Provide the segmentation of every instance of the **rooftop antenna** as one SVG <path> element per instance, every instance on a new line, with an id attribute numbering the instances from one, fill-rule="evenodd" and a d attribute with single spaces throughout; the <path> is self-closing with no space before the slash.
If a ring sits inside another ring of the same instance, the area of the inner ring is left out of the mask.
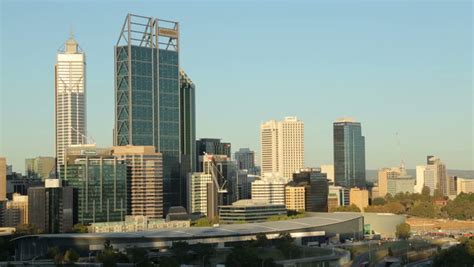
<path id="1" fill-rule="evenodd" d="M 74 29 L 73 25 L 70 25 L 70 39 L 74 39 Z"/>
<path id="2" fill-rule="evenodd" d="M 396 136 L 397 142 L 398 147 L 401 161 L 401 168 L 404 172 L 405 168 L 405 162 L 404 162 L 402 153 L 401 144 L 399 136 L 399 132 L 396 132 Z"/>

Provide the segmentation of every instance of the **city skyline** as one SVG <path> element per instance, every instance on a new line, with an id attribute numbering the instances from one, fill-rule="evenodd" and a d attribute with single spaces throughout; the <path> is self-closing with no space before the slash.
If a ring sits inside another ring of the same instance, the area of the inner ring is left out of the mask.
<path id="1" fill-rule="evenodd" d="M 352 14 L 344 21 L 338 23 L 326 16 L 312 19 L 302 6 L 291 7 L 290 12 L 279 21 L 275 15 L 267 15 L 268 21 L 258 20 L 256 16 L 266 5 L 260 5 L 249 14 L 249 21 L 256 22 L 255 29 L 246 29 L 257 42 L 256 48 L 246 45 L 236 50 L 243 41 L 226 48 L 216 49 L 215 45 L 197 45 L 209 31 L 202 28 L 210 19 L 171 7 L 168 3 L 155 5 L 158 9 L 143 11 L 144 6 L 131 10 L 117 8 L 104 16 L 104 25 L 84 26 L 88 18 L 73 15 L 70 8 L 63 14 L 37 21 L 38 26 L 54 30 L 31 34 L 47 34 L 50 38 L 37 39 L 41 52 L 20 59 L 14 64 L 12 54 L 27 45 L 20 42 L 22 33 L 12 31 L 22 25 L 17 12 L 31 12 L 21 9 L 22 4 L 5 3 L 2 13 L 2 115 L 0 152 L 16 171 L 22 171 L 25 158 L 54 155 L 54 87 L 52 63 L 58 46 L 67 38 L 69 25 L 74 24 L 76 38 L 88 55 L 87 111 L 89 135 L 95 139 L 100 147 L 112 146 L 113 110 L 113 46 L 116 40 L 117 27 L 128 12 L 180 21 L 183 40 L 181 64 L 197 85 L 196 102 L 197 138 L 217 137 L 232 143 L 235 152 L 239 147 L 249 147 L 259 155 L 259 124 L 264 121 L 294 115 L 305 121 L 305 166 L 311 166 L 332 163 L 332 122 L 343 115 L 355 116 L 365 127 L 367 169 L 395 166 L 403 159 L 411 169 L 423 163 L 426 154 L 437 154 L 453 169 L 472 169 L 472 126 L 458 124 L 455 118 L 473 117 L 468 113 L 472 107 L 472 94 L 469 90 L 469 56 L 465 53 L 471 53 L 468 27 L 463 24 L 470 15 L 451 17 L 447 26 L 432 20 L 443 14 L 458 15 L 461 4 L 437 4 L 428 6 L 428 21 L 408 31 L 405 24 L 393 25 L 395 19 L 415 21 L 416 12 L 405 14 L 401 2 L 375 6 L 370 15 L 380 18 L 376 11 L 393 15 L 382 21 L 381 30 L 384 26 L 406 30 L 401 40 L 384 35 L 370 37 L 364 42 L 348 31 L 334 37 L 322 27 L 314 29 L 308 33 L 322 34 L 330 39 L 318 39 L 302 36 L 303 52 L 307 53 L 308 59 L 298 59 L 276 53 L 281 47 L 275 44 L 276 31 L 270 22 L 275 22 L 285 30 L 293 28 L 287 25 L 296 13 L 302 14 L 298 21 L 309 22 L 309 26 L 302 25 L 298 32 L 325 21 L 333 23 L 336 29 L 347 27 L 349 22 L 367 23 L 361 14 Z M 221 36 L 212 42 L 224 47 L 228 44 L 229 34 L 220 27 L 246 39 L 246 34 L 238 32 L 247 21 L 231 22 L 236 12 L 218 5 L 223 14 L 213 14 L 227 23 L 216 25 Z M 25 105 L 18 105 L 17 97 L 24 90 L 30 94 Z M 259 107 L 271 89 L 277 90 L 270 104 Z M 341 41 L 350 41 L 350 45 L 336 48 L 351 50 L 346 52 L 328 48 Z M 334 12 L 334 7 L 327 3 L 306 4 Z M 30 14 L 33 19 L 48 12 L 47 5 L 36 8 L 37 14 Z M 389 55 L 379 58 L 383 52 L 391 52 L 388 47 L 405 60 L 399 60 Z M 255 65 L 247 69 L 237 61 L 241 58 Z M 18 75 L 31 70 L 31 79 L 20 80 Z M 276 7 L 270 6 L 277 14 L 281 13 L 285 3 L 279 3 Z M 445 50 L 451 57 L 440 55 L 435 60 L 427 58 Z M 53 20 L 60 20 L 67 16 L 68 23 L 53 26 Z M 283 70 L 289 74 L 287 82 L 277 78 Z M 102 29 L 108 32 L 97 41 L 93 40 Z M 259 62 L 252 61 L 253 53 L 262 53 Z M 410 81 L 398 85 L 395 80 L 399 76 Z M 408 63 L 417 53 L 424 60 Z M 451 41 L 438 38 L 440 33 L 449 34 Z M 319 42 L 323 43 L 316 52 L 309 48 Z M 286 62 L 288 67 L 265 67 Z M 242 110 L 241 103 L 254 107 L 247 111 Z M 385 49 L 375 49 L 376 42 L 386 45 Z M 336 75 L 346 71 L 357 72 L 341 77 Z M 371 83 L 358 78 L 372 80 L 372 75 L 380 77 Z M 422 32 L 420 40 L 407 40 Z M 391 78 L 395 84 L 388 85 L 383 78 Z M 210 63 L 200 66 L 206 57 L 210 57 Z M 420 8 L 427 6 L 416 3 L 409 7 Z M 325 48 L 331 57 L 324 57 L 321 53 Z M 439 121 L 443 122 L 444 133 L 439 131 Z M 34 127 L 34 131 L 25 130 L 25 124 Z M 348 12 L 351 5 L 347 4 L 341 13 Z M 397 12 L 402 12 L 406 17 L 396 18 Z M 397 131 L 401 142 L 401 147 L 397 147 Z M 92 11 L 89 16 L 99 16 L 98 11 Z M 318 97 L 334 101 L 318 102 Z M 231 80 L 230 84 L 223 87 L 222 82 Z M 360 48 L 363 57 L 354 53 Z M 357 58 L 363 68 L 358 71 Z M 263 33 L 262 38 L 256 38 L 256 33 Z M 267 52 L 262 47 L 272 44 Z M 439 26 L 436 32 L 431 29 L 434 25 Z M 344 94 L 348 99 L 334 97 Z M 411 50 L 403 46 L 410 42 Z M 355 97 L 360 103 L 350 103 Z M 249 4 L 244 4 L 237 5 L 242 9 Z M 384 63 L 391 63 L 390 67 L 384 68 Z M 222 127 L 214 127 L 217 120 Z M 330 73 L 328 80 L 321 77 Z M 216 114 L 216 109 L 227 111 Z M 395 6 L 395 10 L 389 12 L 390 6 Z M 431 43 L 431 49 L 422 46 Z M 253 74 L 257 67 L 260 75 Z M 302 52 L 291 50 L 298 56 Z M 356 9 L 368 4 L 359 4 Z M 370 30 L 358 33 L 369 34 Z M 343 66 L 350 61 L 352 66 Z M 20 64 L 23 72 L 17 71 Z M 409 92 L 417 89 L 424 88 L 417 92 Z M 383 152 L 384 157 L 377 156 Z"/>

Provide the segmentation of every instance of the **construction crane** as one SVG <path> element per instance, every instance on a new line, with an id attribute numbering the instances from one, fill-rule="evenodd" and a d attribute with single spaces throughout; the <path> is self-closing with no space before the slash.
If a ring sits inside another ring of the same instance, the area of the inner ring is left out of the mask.
<path id="1" fill-rule="evenodd" d="M 226 179 L 219 169 L 217 168 L 214 157 L 213 155 L 209 155 L 205 152 L 204 151 L 205 160 L 205 164 L 208 164 L 208 169 L 210 170 L 213 182 L 219 194 L 224 194 L 228 193 L 227 188 L 226 190 L 227 181 Z M 219 185 L 218 177 L 223 181 L 222 185 Z"/>
<path id="2" fill-rule="evenodd" d="M 95 144 L 95 139 L 90 136 L 88 136 L 79 131 L 75 128 L 71 126 L 70 127 L 71 131 L 72 130 L 81 136 L 82 140 L 82 144 L 90 143 Z"/>
<path id="3" fill-rule="evenodd" d="M 400 133 L 396 132 L 397 143 L 400 155 L 401 163 L 401 169 L 404 170 L 405 170 L 405 163 L 403 159 L 402 148 L 401 149 L 401 144 L 399 136 L 399 134 Z"/>

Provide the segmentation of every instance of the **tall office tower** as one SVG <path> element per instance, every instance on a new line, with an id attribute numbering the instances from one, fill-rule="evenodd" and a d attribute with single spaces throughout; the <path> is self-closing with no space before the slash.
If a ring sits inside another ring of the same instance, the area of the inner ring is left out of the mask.
<path id="1" fill-rule="evenodd" d="M 25 168 L 26 176 L 31 179 L 39 179 L 43 181 L 51 177 L 54 177 L 56 173 L 56 161 L 54 157 L 35 157 L 37 158 L 25 159 Z"/>
<path id="2" fill-rule="evenodd" d="M 154 146 L 117 146 L 113 148 L 113 155 L 127 164 L 127 215 L 142 215 L 152 219 L 163 218 L 163 194 L 162 157 L 160 153 L 156 152 Z"/>
<path id="3" fill-rule="evenodd" d="M 368 190 L 364 189 L 355 188 L 351 188 L 350 191 L 350 203 L 351 205 L 354 204 L 362 211 L 368 206 L 369 206 L 369 201 L 368 203 L 369 198 L 369 194 Z"/>
<path id="4" fill-rule="evenodd" d="M 436 189 L 439 189 L 443 196 L 448 196 L 447 170 L 446 166 L 439 158 L 429 155 L 431 156 L 427 156 L 427 169 L 432 171 L 433 172 L 435 177 Z"/>
<path id="5" fill-rule="evenodd" d="M 263 201 L 270 204 L 285 204 L 285 187 L 289 180 L 283 177 L 274 175 L 261 177 L 263 179 L 252 182 L 251 189 L 251 199 L 258 201 Z"/>
<path id="6" fill-rule="evenodd" d="M 2 157 L 0 157 L 0 201 L 2 201 L 6 199 L 7 185 L 7 181 L 6 183 L 7 177 L 7 168 L 6 159 Z"/>
<path id="7" fill-rule="evenodd" d="M 457 193 L 457 181 L 458 177 L 456 176 L 449 176 L 448 178 L 447 176 L 448 182 L 448 195 L 451 199 L 452 198 L 456 197 Z"/>
<path id="8" fill-rule="evenodd" d="M 201 213 L 207 215 L 208 213 L 207 207 L 208 203 L 207 204 L 208 198 L 208 185 L 212 183 L 212 175 L 204 173 L 193 173 L 188 176 L 188 180 L 187 184 L 188 188 L 187 192 L 188 194 L 188 203 L 187 208 L 189 213 Z"/>
<path id="9" fill-rule="evenodd" d="M 424 166 L 416 166 L 416 177 L 414 189 L 414 192 L 417 193 L 421 194 L 424 186 L 425 186 L 425 179 L 424 175 L 426 168 L 426 166 L 422 165 Z"/>
<path id="10" fill-rule="evenodd" d="M 73 229 L 74 199 L 75 199 L 73 187 L 67 186 L 62 187 L 59 179 L 45 179 L 45 185 L 40 187 L 30 187 L 28 190 L 28 199 L 30 224 L 34 225 L 45 233 L 62 233 L 69 232 Z"/>
<path id="11" fill-rule="evenodd" d="M 165 214 L 170 206 L 185 206 L 180 196 L 184 189 L 184 183 L 181 179 L 180 172 L 181 139 L 180 94 L 179 51 L 179 23 L 136 15 L 128 14 L 123 25 L 115 49 L 115 111 L 114 146 L 132 145 L 137 146 L 154 146 L 156 151 L 161 153 L 163 158 L 163 188 L 164 208 Z"/>
<path id="12" fill-rule="evenodd" d="M 195 85 L 182 69 L 180 69 L 180 144 L 181 148 L 180 171 L 180 195 L 181 203 L 187 203 L 186 181 L 189 174 L 196 171 L 196 139 L 195 132 L 196 128 L 195 107 Z"/>
<path id="13" fill-rule="evenodd" d="M 64 164 L 65 149 L 71 145 L 84 144 L 87 142 L 86 113 L 86 61 L 85 53 L 79 49 L 78 44 L 71 34 L 71 36 L 64 45 L 64 49 L 60 50 L 57 56 L 57 61 L 55 67 L 55 120 L 56 132 L 55 147 L 57 163 L 56 168 L 57 173 L 60 173 L 60 166 Z"/>
<path id="14" fill-rule="evenodd" d="M 332 182 L 333 186 L 335 181 L 334 178 L 334 165 L 322 165 L 320 166 L 321 170 L 321 173 L 325 173 L 327 176 L 327 178 L 331 184 Z"/>
<path id="15" fill-rule="evenodd" d="M 402 168 L 398 167 L 395 167 L 391 168 L 383 168 L 378 171 L 378 195 L 383 198 L 387 195 L 388 191 L 388 180 L 400 176 L 402 173 Z"/>
<path id="16" fill-rule="evenodd" d="M 306 190 L 306 202 L 305 206 L 307 211 L 316 212 L 328 212 L 328 202 L 329 186 L 326 174 L 321 172 L 321 169 L 317 168 L 304 168 L 293 174 L 293 181 L 299 185 L 305 185 L 307 189 Z"/>
<path id="17" fill-rule="evenodd" d="M 279 173 L 286 178 L 291 179 L 293 173 L 304 167 L 304 123 L 295 117 L 287 117 L 282 121 L 278 122 L 273 120 L 263 123 L 260 128 L 261 138 L 261 170 L 262 174 L 269 173 Z"/>
<path id="18" fill-rule="evenodd" d="M 127 166 L 125 162 L 116 158 L 112 153 L 111 149 L 100 149 L 96 148 L 92 145 L 78 146 L 68 148 L 65 163 L 61 169 L 61 176 L 67 186 L 72 186 L 77 194 L 77 201 L 74 207 L 74 223 L 88 224 L 89 223 L 101 222 L 124 221 L 126 213 L 127 199 Z"/>
<path id="19" fill-rule="evenodd" d="M 241 170 L 247 170 L 252 173 L 254 173 L 255 169 L 255 152 L 250 150 L 249 148 L 241 148 L 236 152 L 234 154 L 234 158 L 237 164 L 238 169 Z"/>
<path id="20" fill-rule="evenodd" d="M 7 201 L 6 205 L 5 216 L 5 223 L 4 221 L 6 227 L 16 227 L 20 225 L 27 224 L 29 223 L 28 212 L 28 196 L 14 193 L 11 201 Z"/>
<path id="21" fill-rule="evenodd" d="M 344 118 L 336 120 L 333 125 L 334 151 L 335 184 L 338 185 L 351 188 L 353 187 L 366 188 L 365 154 L 365 139 L 361 131 L 361 124 L 350 118 Z"/>
<path id="22" fill-rule="evenodd" d="M 201 172 L 203 167 L 201 159 L 205 154 L 214 155 L 224 155 L 231 159 L 231 143 L 223 142 L 219 139 L 215 138 L 202 138 L 196 141 L 196 167 L 197 171 Z"/>

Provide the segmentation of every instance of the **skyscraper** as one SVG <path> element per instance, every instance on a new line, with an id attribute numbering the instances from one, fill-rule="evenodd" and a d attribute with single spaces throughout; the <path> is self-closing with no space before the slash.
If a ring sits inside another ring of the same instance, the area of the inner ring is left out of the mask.
<path id="1" fill-rule="evenodd" d="M 34 225 L 44 233 L 59 233 L 70 232 L 73 227 L 74 190 L 73 188 L 68 186 L 62 187 L 58 179 L 45 179 L 45 186 L 37 187 L 32 187 L 28 189 L 28 199 L 30 224 Z"/>
<path id="2" fill-rule="evenodd" d="M 304 125 L 302 121 L 297 119 L 297 117 L 286 117 L 283 121 L 279 122 L 273 120 L 263 123 L 260 128 L 261 138 L 261 169 L 262 174 L 269 173 L 280 173 L 284 177 L 290 179 L 293 173 L 304 167 Z"/>
<path id="3" fill-rule="evenodd" d="M 180 170 L 180 198 L 184 207 L 187 202 L 186 181 L 189 174 L 197 170 L 196 161 L 197 163 L 196 154 L 196 139 L 195 132 L 196 128 L 195 107 L 195 84 L 181 68 L 180 71 L 180 144 L 181 149 Z"/>
<path id="4" fill-rule="evenodd" d="M 336 185 L 347 187 L 353 187 L 366 188 L 365 154 L 365 139 L 361 131 L 361 124 L 350 118 L 342 118 L 333 123 L 334 157 L 335 181 Z"/>
<path id="5" fill-rule="evenodd" d="M 448 187 L 446 166 L 440 159 L 433 156 L 427 156 L 427 166 L 417 166 L 417 189 L 419 186 L 419 182 L 423 181 L 423 187 L 425 186 L 430 189 L 430 193 L 432 196 L 437 188 L 443 196 L 448 196 Z"/>
<path id="6" fill-rule="evenodd" d="M 39 179 L 43 181 L 55 175 L 56 167 L 56 162 L 54 157 L 35 157 L 37 158 L 25 159 L 25 168 L 26 176 L 31 179 Z"/>
<path id="7" fill-rule="evenodd" d="M 181 136 L 183 134 L 181 130 L 180 101 L 179 46 L 179 26 L 178 22 L 157 19 L 149 17 L 128 14 L 122 27 L 118 41 L 115 47 L 115 112 L 114 145 L 119 146 L 131 145 L 140 146 L 154 146 L 156 151 L 162 153 L 163 161 L 163 178 L 164 206 L 165 214 L 170 206 L 183 206 L 182 193 L 185 189 L 185 182 L 180 174 Z"/>
<path id="8" fill-rule="evenodd" d="M 152 219 L 163 218 L 163 191 L 162 160 L 161 154 L 155 151 L 154 146 L 117 146 L 113 148 L 113 155 L 127 164 L 127 215 L 142 215 Z"/>
<path id="9" fill-rule="evenodd" d="M 304 168 L 293 174 L 293 181 L 299 185 L 306 186 L 305 197 L 305 201 L 306 211 L 317 212 L 328 212 L 328 202 L 329 186 L 327 176 L 326 174 L 321 172 L 321 169 L 317 168 Z"/>
<path id="10" fill-rule="evenodd" d="M 2 201 L 6 199 L 7 183 L 6 184 L 7 168 L 6 159 L 2 157 L 0 157 L 0 201 Z"/>
<path id="11" fill-rule="evenodd" d="M 241 148 L 236 152 L 234 154 L 234 158 L 237 164 L 237 168 L 240 170 L 247 170 L 251 173 L 254 173 L 255 169 L 255 152 L 250 150 L 249 148 Z"/>
<path id="12" fill-rule="evenodd" d="M 72 35 L 66 42 L 63 49 L 57 54 L 57 61 L 55 67 L 55 116 L 56 136 L 55 145 L 57 164 L 56 171 L 60 173 L 59 167 L 64 163 L 65 150 L 69 145 L 84 144 L 87 142 L 86 113 L 86 78 L 85 80 L 86 68 L 85 53 L 79 49 L 79 45 Z"/>

